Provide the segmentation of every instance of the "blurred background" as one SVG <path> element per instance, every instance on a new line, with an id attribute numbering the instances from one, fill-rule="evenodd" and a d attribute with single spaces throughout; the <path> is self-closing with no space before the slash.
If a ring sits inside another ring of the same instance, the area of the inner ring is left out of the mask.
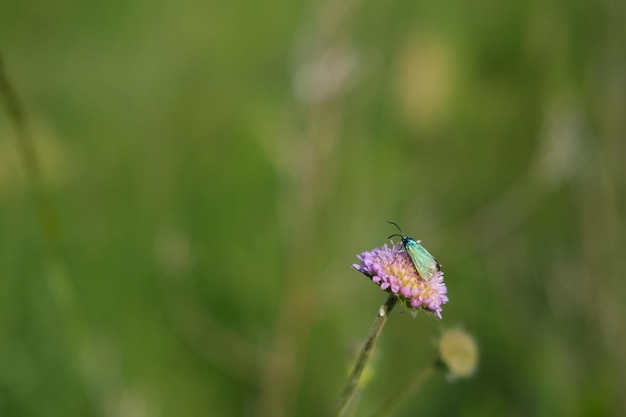
<path id="1" fill-rule="evenodd" d="M 420 313 L 415 319 L 398 307 L 383 332 L 368 377 L 352 410 L 354 416 L 367 416 L 436 357 L 436 340 L 444 329 L 461 326 L 474 335 L 480 346 L 480 366 L 474 378 L 450 384 L 439 374 L 399 406 L 394 415 L 521 416 L 626 416 L 626 275 L 626 3 L 617 0 L 524 2 L 400 1 L 243 2 L 184 0 L 77 1 L 0 1 L 0 53 L 3 61 L 0 124 L 0 416 L 323 416 L 331 410 L 385 294 L 351 267 L 356 254 L 382 245 L 395 230 L 386 220 L 398 221 L 407 235 L 421 240 L 443 265 L 450 298 L 441 320 Z M 26 124 L 16 128 L 11 89 L 17 96 Z"/>

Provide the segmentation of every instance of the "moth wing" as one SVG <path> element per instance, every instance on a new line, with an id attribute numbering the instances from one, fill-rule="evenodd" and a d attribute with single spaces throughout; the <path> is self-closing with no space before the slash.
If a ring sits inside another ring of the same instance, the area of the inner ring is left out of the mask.
<path id="1" fill-rule="evenodd" d="M 421 244 L 416 241 L 412 241 L 406 248 L 409 255 L 420 276 L 426 281 L 430 281 L 436 272 L 440 270 L 440 266 L 436 260 Z"/>

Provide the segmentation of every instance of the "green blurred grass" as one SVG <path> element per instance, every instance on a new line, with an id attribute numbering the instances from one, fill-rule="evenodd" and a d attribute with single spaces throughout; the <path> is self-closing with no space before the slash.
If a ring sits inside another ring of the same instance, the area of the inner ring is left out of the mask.
<path id="1" fill-rule="evenodd" d="M 409 235 L 422 239 L 443 264 L 450 297 L 441 321 L 396 313 L 382 335 L 374 377 L 361 396 L 354 415 L 368 415 L 403 381 L 435 357 L 434 342 L 441 329 L 461 324 L 480 342 L 481 366 L 475 379 L 454 384 L 436 379 L 399 408 L 397 415 L 481 415 L 590 416 L 623 414 L 626 362 L 621 352 L 624 341 L 624 250 L 625 60 L 624 7 L 616 3 L 577 2 L 563 3 L 345 3 L 311 3 L 135 2 L 8 2 L 0 4 L 0 47 L 6 70 L 22 100 L 41 163 L 45 190 L 59 217 L 63 241 L 50 251 L 37 218 L 37 204 L 20 160 L 15 132 L 4 111 L 0 117 L 0 416 L 325 415 L 339 394 L 351 362 L 347 349 L 364 337 L 384 295 L 350 268 L 356 253 L 381 245 L 392 231 L 384 221 L 396 220 Z"/>

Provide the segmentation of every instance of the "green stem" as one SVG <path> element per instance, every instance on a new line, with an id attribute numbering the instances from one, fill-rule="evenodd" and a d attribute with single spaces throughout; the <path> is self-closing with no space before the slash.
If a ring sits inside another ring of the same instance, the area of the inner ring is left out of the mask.
<path id="1" fill-rule="evenodd" d="M 390 294 L 385 303 L 380 307 L 379 312 L 372 325 L 365 343 L 359 354 L 354 368 L 348 380 L 344 389 L 335 405 L 332 416 L 339 417 L 343 415 L 349 402 L 353 397 L 360 378 L 367 362 L 376 342 L 380 335 L 390 313 L 397 301 L 397 296 Z"/>
<path id="2" fill-rule="evenodd" d="M 415 391 L 430 377 L 435 374 L 436 368 L 435 363 L 427 367 L 417 374 L 406 384 L 392 395 L 371 417 L 382 417 L 388 414 L 409 395 Z"/>
<path id="3" fill-rule="evenodd" d="M 2 57 L 0 53 L 0 101 L 5 103 L 9 121 L 13 123 L 16 131 L 19 154 L 24 166 L 28 182 L 32 189 L 35 200 L 35 205 L 46 243 L 49 250 L 54 256 L 58 256 L 61 238 L 60 226 L 56 212 L 44 189 L 40 164 L 37 157 L 34 142 L 29 132 L 27 118 L 17 94 L 4 68 Z"/>
<path id="4" fill-rule="evenodd" d="M 44 185 L 40 163 L 38 159 L 33 138 L 30 133 L 27 115 L 15 89 L 5 70 L 1 53 L 0 56 L 0 102 L 4 102 L 9 120 L 15 127 L 19 155 L 24 167 L 41 229 L 44 242 L 43 249 L 46 256 L 44 274 L 49 289 L 65 321 L 68 337 L 76 337 L 81 330 L 81 314 L 77 313 L 73 288 L 70 282 L 62 251 L 61 229 L 58 215 Z"/>

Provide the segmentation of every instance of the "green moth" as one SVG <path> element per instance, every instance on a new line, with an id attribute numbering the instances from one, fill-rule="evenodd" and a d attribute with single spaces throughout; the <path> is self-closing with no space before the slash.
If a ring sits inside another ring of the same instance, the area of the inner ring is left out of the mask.
<path id="1" fill-rule="evenodd" d="M 388 223 L 393 224 L 400 232 L 400 234 L 394 234 L 388 237 L 389 238 L 396 236 L 400 237 L 403 245 L 416 269 L 419 275 L 426 281 L 430 281 L 437 272 L 441 270 L 441 266 L 433 256 L 421 245 L 421 241 L 405 236 L 399 226 L 395 222 L 388 221 Z"/>

